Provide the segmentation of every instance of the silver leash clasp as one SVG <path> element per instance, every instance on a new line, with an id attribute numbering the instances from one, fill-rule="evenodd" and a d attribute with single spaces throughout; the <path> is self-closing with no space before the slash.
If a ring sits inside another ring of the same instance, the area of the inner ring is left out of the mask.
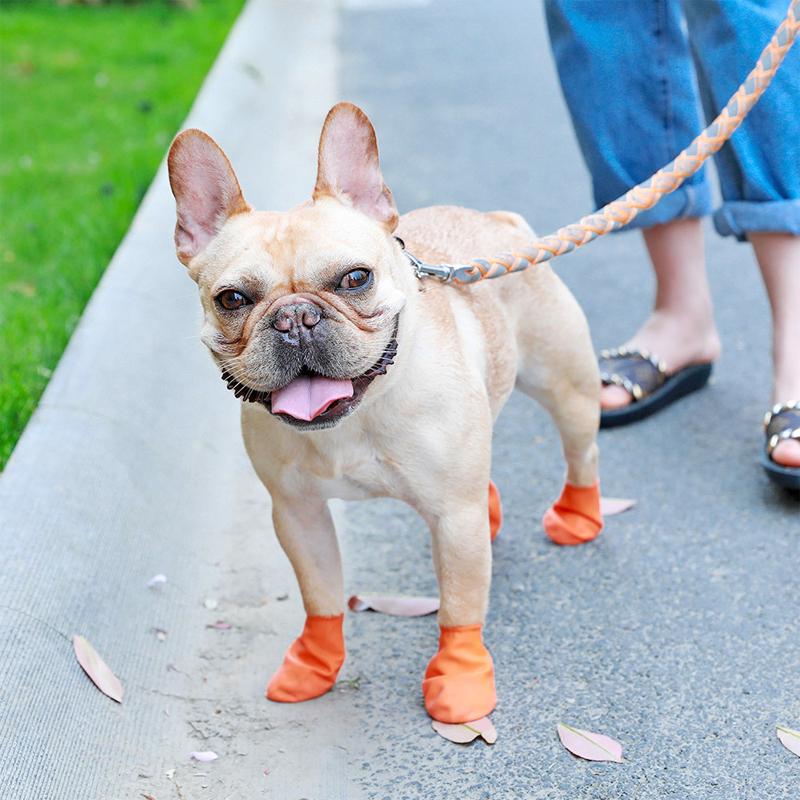
<path id="1" fill-rule="evenodd" d="M 429 264 L 419 259 L 408 251 L 404 251 L 414 267 L 415 274 L 418 279 L 422 279 L 426 277 L 434 277 L 439 279 L 446 283 L 452 279 L 454 272 L 453 267 L 445 264 Z"/>

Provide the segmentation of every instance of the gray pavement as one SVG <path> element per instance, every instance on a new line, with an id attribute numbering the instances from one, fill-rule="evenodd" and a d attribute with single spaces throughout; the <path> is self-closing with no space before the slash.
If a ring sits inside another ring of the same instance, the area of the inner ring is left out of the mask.
<path id="1" fill-rule="evenodd" d="M 800 642 L 796 599 L 800 558 L 800 503 L 769 485 L 756 462 L 769 378 L 767 307 L 749 248 L 709 236 L 711 271 L 725 350 L 711 387 L 652 420 L 601 436 L 603 493 L 637 498 L 637 508 L 610 521 L 598 542 L 578 549 L 557 549 L 545 540 L 538 519 L 560 489 L 562 469 L 556 438 L 543 412 L 525 398 L 513 396 L 495 432 L 494 473 L 505 502 L 506 522 L 496 547 L 487 637 L 498 671 L 497 745 L 453 746 L 430 731 L 418 684 L 436 641 L 436 621 L 353 614 L 347 619 L 348 659 L 336 691 L 304 706 L 273 706 L 260 697 L 265 681 L 302 618 L 293 577 L 270 532 L 268 499 L 250 472 L 238 441 L 236 411 L 195 338 L 198 313 L 193 289 L 170 252 L 171 205 L 161 172 L 0 483 L 0 526 L 5 554 L 0 596 L 0 741 L 0 795 L 17 800 L 136 798 L 327 800 L 334 798 L 459 798 L 777 800 L 799 796 L 799 763 L 774 738 L 776 722 L 800 728 Z M 385 175 L 402 210 L 437 202 L 519 210 L 542 233 L 590 210 L 588 185 L 548 53 L 542 9 L 537 2 L 389 2 L 349 0 L 336 10 L 328 3 L 252 1 L 203 91 L 189 122 L 207 127 L 229 151 L 250 200 L 263 207 L 283 207 L 301 198 L 313 179 L 314 140 L 328 104 L 341 97 L 361 104 L 376 123 Z M 337 507 L 349 591 L 435 592 L 427 534 L 419 517 L 396 502 L 374 501 Z M 653 288 L 638 234 L 619 234 L 558 261 L 556 267 L 586 309 L 598 347 L 621 341 L 645 312 Z M 125 703 L 118 707 L 94 691 L 74 664 L 65 634 L 83 632 L 100 650 L 127 686 Z M 611 735 L 624 743 L 625 765 L 577 761 L 561 748 L 554 731 L 558 720 Z M 173 291 L 178 301 L 169 315 L 151 305 L 153 287 Z M 210 765 L 190 765 L 186 752 L 213 748 L 221 757 Z M 171 579 L 158 593 L 143 586 L 158 571 Z M 231 632 L 205 629 L 217 617 L 235 623 Z M 150 631 L 155 625 L 169 630 L 163 644 Z M 202 603 L 211 596 L 220 602 L 212 613 Z"/>

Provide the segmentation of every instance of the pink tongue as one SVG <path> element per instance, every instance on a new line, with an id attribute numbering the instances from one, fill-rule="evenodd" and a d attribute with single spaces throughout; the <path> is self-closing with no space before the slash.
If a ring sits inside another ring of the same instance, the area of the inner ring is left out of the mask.
<path id="1" fill-rule="evenodd" d="M 311 421 L 326 410 L 338 399 L 353 397 L 353 387 L 351 379 L 337 380 L 319 376 L 301 375 L 286 386 L 272 392 L 271 399 L 272 412 L 276 414 L 286 414 L 300 420 Z"/>

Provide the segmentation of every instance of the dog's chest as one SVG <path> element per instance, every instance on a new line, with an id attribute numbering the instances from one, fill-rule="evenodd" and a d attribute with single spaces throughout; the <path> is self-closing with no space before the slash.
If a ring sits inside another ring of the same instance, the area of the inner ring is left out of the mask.
<path id="1" fill-rule="evenodd" d="M 315 448 L 315 455 L 306 476 L 313 475 L 322 494 L 327 497 L 348 500 L 355 500 L 388 495 L 397 496 L 398 490 L 404 483 L 403 473 L 398 463 L 382 442 L 366 436 L 353 440 L 342 439 L 333 446 L 327 446 L 322 449 Z"/>

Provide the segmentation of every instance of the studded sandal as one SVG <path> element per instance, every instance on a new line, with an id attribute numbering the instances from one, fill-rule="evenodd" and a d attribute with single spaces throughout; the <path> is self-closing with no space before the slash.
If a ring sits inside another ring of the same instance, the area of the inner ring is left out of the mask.
<path id="1" fill-rule="evenodd" d="M 764 423 L 766 443 L 761 462 L 768 475 L 775 483 L 786 488 L 800 490 L 800 467 L 790 467 L 779 464 L 772 459 L 772 454 L 774 450 L 781 441 L 792 439 L 800 441 L 800 401 L 791 401 L 784 404 L 778 404 L 765 414 Z"/>
<path id="2" fill-rule="evenodd" d="M 707 384 L 713 368 L 711 363 L 690 365 L 671 375 L 667 373 L 665 364 L 646 351 L 630 348 L 616 348 L 600 352 L 599 365 L 603 385 L 617 385 L 627 390 L 634 398 L 630 404 L 621 408 L 602 410 L 600 428 L 608 428 L 625 425 L 645 418 L 692 392 L 699 390 Z"/>

